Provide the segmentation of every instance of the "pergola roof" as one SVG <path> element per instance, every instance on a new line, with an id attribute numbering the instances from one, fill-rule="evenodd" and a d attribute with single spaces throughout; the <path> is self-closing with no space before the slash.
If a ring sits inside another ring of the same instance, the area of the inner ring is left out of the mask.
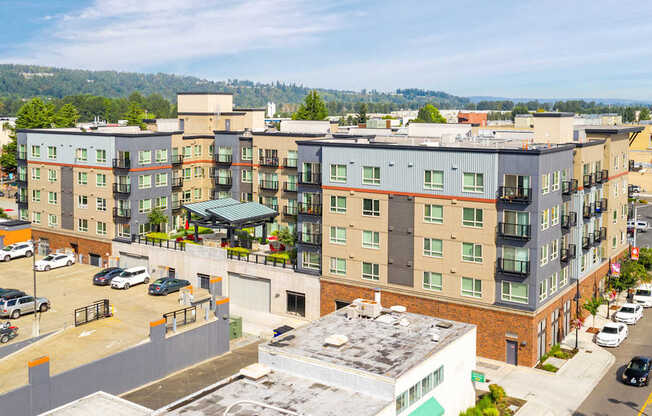
<path id="1" fill-rule="evenodd" d="M 244 225 L 258 223 L 267 220 L 271 220 L 278 215 L 278 212 L 264 205 L 253 202 L 239 202 L 231 198 L 224 198 L 215 200 L 206 201 L 184 205 L 183 208 L 203 218 L 198 222 L 205 223 L 212 223 L 216 225 Z"/>

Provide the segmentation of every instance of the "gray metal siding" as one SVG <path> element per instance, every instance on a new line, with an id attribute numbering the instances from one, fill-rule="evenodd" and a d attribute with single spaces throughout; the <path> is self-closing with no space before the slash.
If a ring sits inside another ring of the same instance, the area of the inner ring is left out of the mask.
<path id="1" fill-rule="evenodd" d="M 76 182 L 74 176 L 73 168 L 69 166 L 62 166 L 61 169 L 60 190 L 59 195 L 61 207 L 61 226 L 63 229 L 74 230 L 74 187 Z"/>
<path id="2" fill-rule="evenodd" d="M 297 174 L 301 173 L 303 163 L 321 163 L 322 149 L 321 145 L 305 144 L 298 144 L 297 155 Z M 321 247 L 298 243 L 297 246 L 297 271 L 309 274 L 321 274 L 313 270 L 307 270 L 302 267 L 302 256 L 303 252 L 314 252 L 321 253 Z M 321 223 L 321 216 L 297 215 L 297 231 L 301 232 L 303 222 L 317 223 Z M 301 193 L 306 192 L 321 193 L 321 186 L 306 185 L 298 184 L 297 201 L 302 201 Z M 322 234 L 322 242 L 324 237 Z M 320 195 L 320 200 L 322 199 Z"/>
<path id="3" fill-rule="evenodd" d="M 114 145 L 116 138 L 112 136 L 100 136 L 90 133 L 87 135 L 68 135 L 63 132 L 59 134 L 44 133 L 44 134 L 29 132 L 31 133 L 24 133 L 27 137 L 27 156 L 29 161 L 38 161 L 63 163 L 84 166 L 101 166 L 108 167 L 112 166 L 112 159 L 115 158 L 115 147 Z M 87 148 L 88 153 L 87 162 L 77 160 L 76 155 L 76 148 Z M 95 150 L 99 149 L 106 151 L 106 162 L 102 163 L 97 162 Z M 40 145 L 41 149 L 40 158 L 35 159 L 31 157 L 31 145 Z M 52 160 L 48 159 L 48 146 L 56 146 L 57 150 L 57 160 Z M 130 140 L 137 141 L 137 138 L 129 138 Z"/>
<path id="4" fill-rule="evenodd" d="M 413 274 L 414 256 L 414 213 L 415 209 L 413 197 L 391 195 L 388 201 L 388 224 L 389 228 L 388 241 L 388 283 L 412 287 L 414 282 Z"/>

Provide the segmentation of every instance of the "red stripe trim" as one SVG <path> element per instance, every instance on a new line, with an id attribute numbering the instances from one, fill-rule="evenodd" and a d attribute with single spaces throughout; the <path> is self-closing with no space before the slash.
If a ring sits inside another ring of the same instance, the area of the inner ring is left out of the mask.
<path id="1" fill-rule="evenodd" d="M 368 193 L 392 195 L 398 195 L 438 199 L 453 200 L 457 200 L 473 202 L 491 203 L 495 203 L 496 199 L 465 197 L 445 195 L 437 195 L 416 193 L 400 192 L 396 191 L 376 190 L 367 189 L 332 186 L 326 186 L 322 185 L 322 189 L 346 191 L 352 191 Z"/>
<path id="2" fill-rule="evenodd" d="M 57 166 L 65 167 L 82 168 L 92 169 L 105 170 L 112 170 L 112 167 L 97 166 L 91 165 L 81 165 L 61 163 L 54 162 L 38 161 L 28 161 L 28 164 L 35 164 L 39 165 L 40 164 L 44 165 Z"/>

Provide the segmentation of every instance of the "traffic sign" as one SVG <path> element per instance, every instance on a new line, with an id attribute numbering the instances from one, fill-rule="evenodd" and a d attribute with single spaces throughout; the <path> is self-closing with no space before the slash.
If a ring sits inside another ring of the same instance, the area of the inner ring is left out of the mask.
<path id="1" fill-rule="evenodd" d="M 480 372 L 474 371 L 473 370 L 471 375 L 472 381 L 479 382 L 485 382 L 485 374 Z"/>

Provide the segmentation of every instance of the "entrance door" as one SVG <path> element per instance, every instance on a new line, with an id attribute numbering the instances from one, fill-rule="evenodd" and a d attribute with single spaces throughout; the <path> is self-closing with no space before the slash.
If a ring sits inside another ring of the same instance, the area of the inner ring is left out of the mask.
<path id="1" fill-rule="evenodd" d="M 508 364 L 517 365 L 518 361 L 518 345 L 517 341 L 510 340 L 506 340 L 506 361 Z"/>
<path id="2" fill-rule="evenodd" d="M 89 253 L 90 263 L 91 265 L 99 267 L 101 266 L 101 256 L 93 253 Z"/>

